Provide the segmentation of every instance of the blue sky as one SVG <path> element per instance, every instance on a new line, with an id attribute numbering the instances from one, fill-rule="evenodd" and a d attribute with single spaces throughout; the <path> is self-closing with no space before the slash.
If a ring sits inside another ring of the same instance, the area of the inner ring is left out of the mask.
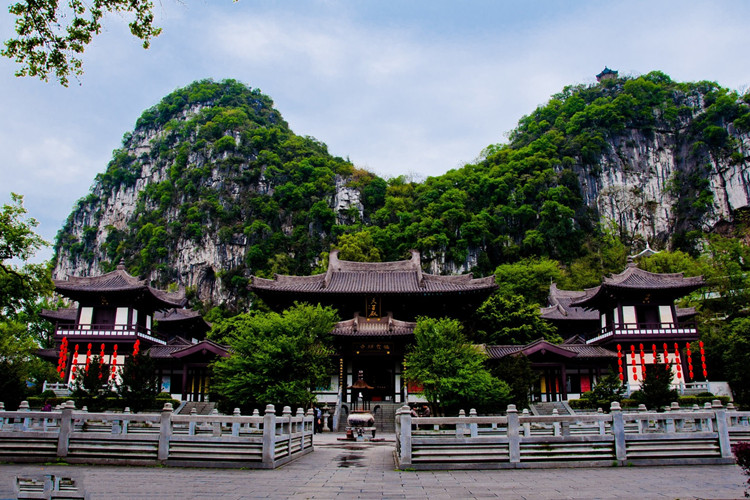
<path id="1" fill-rule="evenodd" d="M 105 20 L 104 31 L 84 53 L 84 75 L 68 87 L 13 76 L 15 63 L 0 59 L 0 202 L 8 202 L 11 190 L 24 195 L 29 213 L 40 221 L 39 233 L 51 242 L 77 200 L 87 194 L 96 173 L 103 171 L 125 132 L 130 131 L 139 115 L 173 90 L 203 78 L 235 78 L 268 94 L 296 134 L 313 136 L 329 145 L 330 152 L 385 177 L 409 173 L 417 178 L 440 174 L 474 160 L 485 146 L 502 141 L 518 120 L 568 84 L 591 83 L 605 65 L 632 76 L 659 69 L 679 81 L 713 80 L 728 88 L 744 90 L 750 85 L 749 35 L 750 1 L 693 2 L 689 1 L 559 2 L 338 0 L 280 1 L 244 0 L 163 0 L 156 2 L 157 23 L 164 30 L 147 51 L 127 32 L 127 17 L 111 16 Z M 0 12 L 0 36 L 6 40 L 12 31 L 11 15 Z M 38 258 L 48 258 L 52 251 L 44 251 Z"/>

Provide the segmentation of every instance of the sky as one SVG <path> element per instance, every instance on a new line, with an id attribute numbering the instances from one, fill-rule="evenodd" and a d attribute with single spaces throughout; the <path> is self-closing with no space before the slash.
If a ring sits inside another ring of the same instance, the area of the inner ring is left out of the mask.
<path id="1" fill-rule="evenodd" d="M 51 243 L 78 199 L 88 194 L 96 173 L 103 172 L 125 133 L 132 130 L 139 115 L 172 91 L 199 79 L 236 79 L 269 95 L 295 134 L 312 136 L 328 145 L 329 151 L 385 178 L 405 174 L 418 179 L 441 174 L 475 160 L 487 145 L 503 142 L 518 121 L 567 85 L 595 83 L 595 75 L 607 66 L 631 77 L 659 69 L 678 81 L 710 80 L 742 92 L 750 86 L 750 29 L 750 1 L 595 1 L 409 0 L 162 0 L 155 2 L 156 24 L 164 29 L 147 51 L 127 30 L 128 16 L 106 16 L 103 31 L 83 54 L 84 74 L 65 88 L 56 83 L 15 77 L 16 63 L 0 57 L 0 203 L 9 203 L 11 191 L 22 194 L 30 216 L 39 220 L 38 233 Z M 4 41 L 13 35 L 13 17 L 4 9 L 0 11 L 0 35 Z M 51 248 L 37 253 L 36 262 L 52 257 Z"/>

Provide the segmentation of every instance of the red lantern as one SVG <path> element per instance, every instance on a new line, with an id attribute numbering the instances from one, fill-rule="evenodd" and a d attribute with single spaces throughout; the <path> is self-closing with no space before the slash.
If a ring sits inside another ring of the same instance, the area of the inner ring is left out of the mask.
<path id="1" fill-rule="evenodd" d="M 139 351 L 140 343 L 140 339 L 137 339 L 134 345 L 133 352 L 133 357 L 135 357 L 138 355 Z"/>
<path id="2" fill-rule="evenodd" d="M 645 362 L 645 357 L 644 348 L 643 343 L 639 344 L 641 366 L 642 376 L 644 379 L 646 375 Z"/>
<path id="3" fill-rule="evenodd" d="M 682 377 L 681 372 L 681 364 L 680 357 L 679 348 L 677 343 L 674 344 L 675 355 L 676 377 L 678 380 Z"/>
<path id="4" fill-rule="evenodd" d="M 117 353 L 117 348 L 118 348 L 117 344 L 114 345 L 114 350 L 112 356 L 111 379 L 114 380 L 116 376 Z"/>
<path id="5" fill-rule="evenodd" d="M 72 360 L 71 379 L 71 380 L 75 380 L 75 373 L 77 369 L 78 358 L 79 344 L 76 344 Z"/>
<path id="6" fill-rule="evenodd" d="M 104 363 L 105 349 L 105 344 L 103 343 L 102 342 L 101 347 L 99 365 L 99 379 L 102 379 L 102 368 Z"/>
<path id="7" fill-rule="evenodd" d="M 702 367 L 704 378 L 708 379 L 707 378 L 707 373 L 705 356 L 704 345 L 702 341 L 699 342 Z"/>
<path id="8" fill-rule="evenodd" d="M 657 349 L 655 344 L 652 344 L 652 349 L 654 364 L 658 364 Z"/>
<path id="9" fill-rule="evenodd" d="M 619 368 L 619 377 L 622 383 L 624 380 L 622 361 L 622 358 L 621 345 L 617 343 L 618 370 Z"/>
<path id="10" fill-rule="evenodd" d="M 668 357 L 669 353 L 668 351 L 668 347 L 666 343 L 663 344 L 664 353 L 665 365 L 667 370 L 671 369 L 670 368 L 670 365 Z"/>
<path id="11" fill-rule="evenodd" d="M 637 366 L 635 350 L 635 346 L 631 344 L 630 349 L 631 347 L 631 360 L 632 364 L 633 380 L 636 381 L 638 380 L 637 371 Z"/>
<path id="12" fill-rule="evenodd" d="M 693 368 L 691 353 L 690 347 L 690 343 L 686 343 L 686 353 L 688 362 L 689 374 L 689 379 L 692 380 L 694 379 L 694 375 Z"/>
<path id="13" fill-rule="evenodd" d="M 88 373 L 89 367 L 90 366 L 91 352 L 92 345 L 93 344 L 89 343 L 87 348 L 86 361 L 85 368 L 85 372 Z"/>

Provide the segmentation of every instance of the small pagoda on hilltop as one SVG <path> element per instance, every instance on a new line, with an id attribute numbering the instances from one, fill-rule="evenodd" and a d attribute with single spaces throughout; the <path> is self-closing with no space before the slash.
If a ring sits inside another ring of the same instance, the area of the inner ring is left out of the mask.
<path id="1" fill-rule="evenodd" d="M 416 317 L 421 316 L 448 316 L 460 319 L 467 318 L 496 288 L 494 276 L 476 279 L 470 274 L 447 276 L 427 274 L 422 271 L 420 253 L 413 249 L 409 260 L 375 263 L 346 261 L 338 259 L 338 249 L 330 253 L 327 272 L 311 276 L 287 276 L 277 275 L 272 279 L 253 277 L 249 287 L 274 310 L 281 311 L 297 301 L 334 307 L 345 320 L 338 323 L 332 331 L 339 357 L 339 375 L 333 377 L 330 386 L 318 391 L 318 401 L 330 403 L 354 403 L 361 397 L 367 400 L 400 403 L 417 400 L 420 389 L 406 387 L 401 376 L 405 349 L 413 339 Z M 368 388 L 363 391 L 354 386 L 360 379 Z"/>
<path id="2" fill-rule="evenodd" d="M 618 71 L 609 68 L 605 66 L 604 70 L 600 72 L 600 73 L 596 75 L 597 82 L 601 82 L 607 80 L 613 80 L 618 78 Z"/>
<path id="3" fill-rule="evenodd" d="M 76 371 L 85 369 L 89 356 L 99 356 L 107 366 L 111 366 L 114 377 L 126 358 L 139 350 L 149 355 L 155 360 L 163 391 L 169 392 L 178 399 L 203 401 L 208 393 L 208 364 L 215 356 L 228 356 L 227 349 L 205 339 L 210 326 L 197 312 L 182 307 L 187 303 L 183 291 L 172 293 L 153 288 L 144 281 L 128 274 L 121 263 L 114 271 L 95 277 L 79 277 L 69 276 L 63 280 L 54 280 L 55 292 L 77 303 L 75 306 L 56 310 L 43 310 L 41 316 L 55 324 L 54 336 L 55 348 L 40 351 L 40 357 L 58 360 L 58 368 L 64 381 L 69 384 L 74 381 Z"/>

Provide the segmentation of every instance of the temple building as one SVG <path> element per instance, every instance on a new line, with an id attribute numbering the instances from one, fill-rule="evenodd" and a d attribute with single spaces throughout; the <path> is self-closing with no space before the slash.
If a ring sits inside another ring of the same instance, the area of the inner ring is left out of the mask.
<path id="1" fill-rule="evenodd" d="M 330 253 L 327 272 L 311 276 L 287 276 L 277 275 L 272 279 L 253 277 L 250 288 L 274 310 L 283 310 L 296 301 L 335 307 L 344 319 L 332 329 L 338 354 L 339 373 L 333 377 L 329 387 L 318 389 L 319 401 L 331 403 L 355 403 L 359 400 L 400 403 L 417 400 L 420 388 L 407 386 L 402 378 L 402 371 L 405 348 L 412 341 L 416 318 L 421 315 L 437 317 L 448 316 L 465 320 L 496 288 L 494 276 L 476 279 L 470 274 L 447 276 L 427 274 L 422 271 L 420 253 L 413 250 L 409 260 L 391 262 L 369 263 L 345 261 L 338 258 L 338 249 Z"/>
<path id="2" fill-rule="evenodd" d="M 601 82 L 606 80 L 617 79 L 618 77 L 618 71 L 609 68 L 605 66 L 603 71 L 596 75 L 597 82 Z"/>
<path id="3" fill-rule="evenodd" d="M 668 274 L 652 273 L 640 269 L 631 261 L 622 273 L 604 278 L 600 286 L 582 291 L 559 290 L 554 282 L 550 287 L 549 306 L 541 309 L 541 317 L 556 325 L 559 334 L 566 340 L 563 344 L 554 345 L 541 340 L 525 346 L 486 346 L 491 359 L 501 359 L 506 356 L 525 354 L 541 375 L 533 391 L 533 398 L 539 401 L 556 401 L 576 398 L 593 387 L 601 376 L 612 370 L 618 371 L 629 393 L 640 388 L 645 372 L 656 364 L 669 365 L 673 375 L 673 384 L 678 386 L 693 381 L 692 359 L 688 359 L 688 353 L 699 352 L 695 343 L 699 336 L 694 323 L 695 308 L 677 308 L 674 301 L 705 285 L 702 277 L 684 277 L 682 273 Z"/>
<path id="4" fill-rule="evenodd" d="M 100 356 L 106 365 L 121 367 L 126 357 L 132 355 L 137 341 L 141 352 L 148 352 L 156 362 L 162 390 L 181 400 L 203 400 L 207 396 L 209 383 L 207 365 L 214 356 L 227 356 L 227 348 L 204 339 L 210 327 L 199 314 L 183 307 L 187 303 L 183 292 L 171 293 L 156 289 L 126 272 L 122 264 L 115 271 L 94 277 L 68 277 L 64 280 L 54 280 L 55 292 L 75 302 L 75 306 L 54 311 L 43 310 L 41 316 L 55 324 L 54 334 L 55 348 L 41 351 L 40 356 L 57 360 L 63 340 L 67 345 L 67 355 L 62 380 L 70 385 L 74 380 L 76 371 L 85 369 L 87 355 Z"/>

